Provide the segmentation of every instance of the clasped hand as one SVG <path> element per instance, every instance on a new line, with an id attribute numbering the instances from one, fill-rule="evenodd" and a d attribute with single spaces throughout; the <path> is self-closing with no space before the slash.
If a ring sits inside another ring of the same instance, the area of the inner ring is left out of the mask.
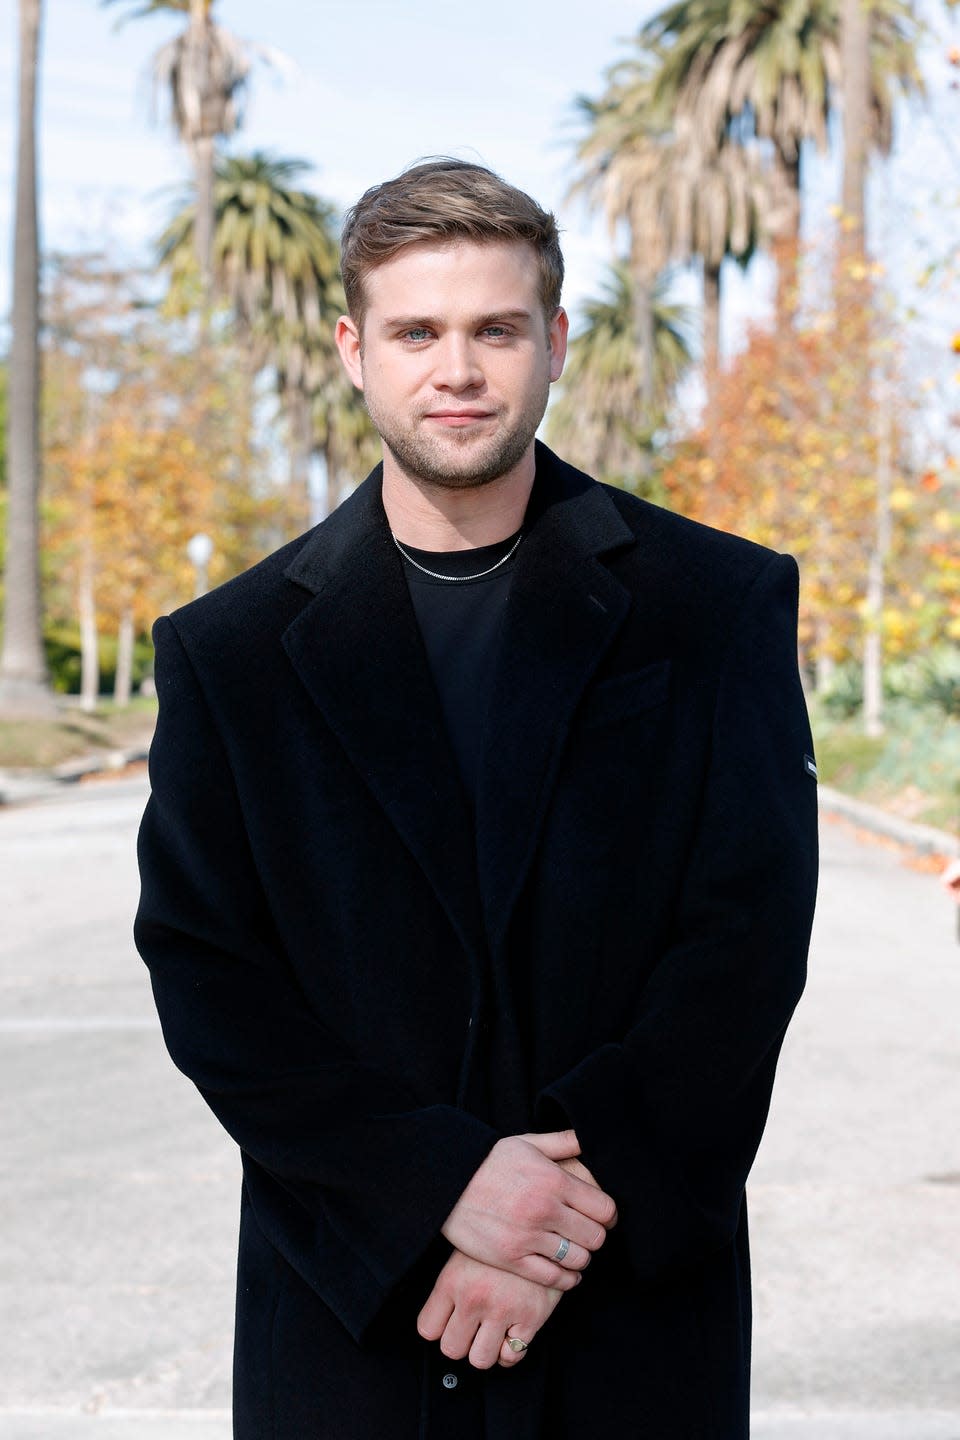
<path id="1" fill-rule="evenodd" d="M 453 1360 L 467 1357 L 476 1368 L 516 1364 L 522 1357 L 505 1344 L 510 1332 L 529 1343 L 556 1306 L 565 1291 L 574 1287 L 617 1219 L 616 1205 L 579 1161 L 579 1146 L 574 1130 L 508 1137 L 498 1142 L 475 1173 L 441 1230 L 455 1248 L 418 1317 L 418 1330 L 425 1339 L 439 1340 L 443 1353 Z M 561 1263 L 554 1258 L 563 1239 L 570 1243 Z"/>

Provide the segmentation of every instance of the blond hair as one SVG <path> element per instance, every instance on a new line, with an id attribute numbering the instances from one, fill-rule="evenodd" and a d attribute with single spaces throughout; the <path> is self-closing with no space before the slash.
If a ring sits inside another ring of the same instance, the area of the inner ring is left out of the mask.
<path id="1" fill-rule="evenodd" d="M 415 163 L 395 178 L 368 189 L 346 216 L 341 243 L 341 271 L 349 314 L 361 329 L 367 304 L 364 283 L 367 274 L 409 245 L 426 241 L 524 241 L 535 250 L 539 274 L 539 297 L 549 323 L 559 306 L 564 270 L 557 225 L 553 214 L 542 209 L 532 198 L 483 166 L 447 157 Z"/>

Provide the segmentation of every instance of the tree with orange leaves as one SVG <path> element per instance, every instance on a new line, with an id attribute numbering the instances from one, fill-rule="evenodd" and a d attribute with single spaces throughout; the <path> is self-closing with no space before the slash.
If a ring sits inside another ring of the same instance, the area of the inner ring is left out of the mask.
<path id="1" fill-rule="evenodd" d="M 746 350 L 717 378 L 709 409 L 709 426 L 685 440 L 665 465 L 662 480 L 671 504 L 696 518 L 798 555 L 803 576 L 800 637 L 805 667 L 826 685 L 835 661 L 863 657 L 868 626 L 878 624 L 887 656 L 904 655 L 933 642 L 959 619 L 954 519 L 944 511 L 940 476 L 917 472 L 907 445 L 913 406 L 903 379 L 897 372 L 898 337 L 877 296 L 875 269 L 847 290 L 834 270 L 831 294 L 817 311 L 799 315 L 792 331 L 752 331 Z M 883 597 L 879 617 L 873 618 L 868 600 L 870 571 L 880 542 L 884 547 Z M 883 508 L 878 508 L 878 476 L 886 487 Z M 877 525 L 888 515 L 887 531 L 878 539 Z"/>
<path id="2" fill-rule="evenodd" d="M 53 613 L 80 618 L 84 704 L 95 705 L 98 689 L 97 634 L 106 625 L 119 634 L 118 699 L 127 698 L 133 637 L 147 629 L 153 616 L 192 597 L 194 576 L 185 548 L 191 536 L 202 530 L 215 540 L 211 577 L 216 582 L 247 566 L 285 530 L 299 527 L 303 516 L 289 517 L 284 492 L 262 485 L 263 458 L 256 453 L 236 367 L 210 347 L 200 357 L 176 325 L 161 319 L 144 295 L 143 278 L 113 267 L 102 257 L 85 256 L 58 262 L 51 287 L 47 372 L 47 467 L 46 546 Z"/>

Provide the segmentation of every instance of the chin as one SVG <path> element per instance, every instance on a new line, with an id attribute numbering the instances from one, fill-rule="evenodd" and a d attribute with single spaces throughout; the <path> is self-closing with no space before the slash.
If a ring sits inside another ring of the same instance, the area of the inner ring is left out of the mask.
<path id="1" fill-rule="evenodd" d="M 462 453 L 466 446 L 458 446 L 451 451 L 438 450 L 433 447 L 400 446 L 391 448 L 394 457 L 402 471 L 412 480 L 446 490 L 465 490 L 483 487 L 502 478 L 517 467 L 529 450 L 533 437 L 517 437 L 494 448 L 472 455 Z"/>

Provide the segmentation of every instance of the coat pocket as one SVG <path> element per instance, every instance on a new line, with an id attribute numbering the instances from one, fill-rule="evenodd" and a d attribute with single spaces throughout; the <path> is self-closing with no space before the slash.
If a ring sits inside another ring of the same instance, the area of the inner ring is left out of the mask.
<path id="1" fill-rule="evenodd" d="M 581 713 L 581 723 L 588 728 L 621 721 L 664 702 L 669 694 L 670 660 L 662 660 L 633 671 L 609 677 L 593 687 L 585 699 Z"/>

